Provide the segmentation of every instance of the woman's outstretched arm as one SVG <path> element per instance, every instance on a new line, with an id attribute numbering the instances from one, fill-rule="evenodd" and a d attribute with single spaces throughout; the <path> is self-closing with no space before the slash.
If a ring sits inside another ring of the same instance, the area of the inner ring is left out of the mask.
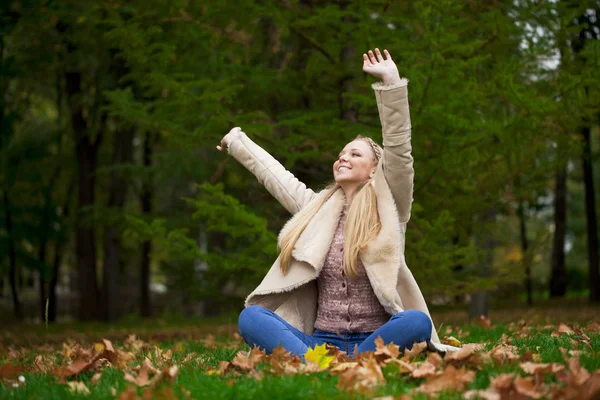
<path id="1" fill-rule="evenodd" d="M 382 160 L 384 174 L 394 198 L 399 216 L 400 222 L 407 222 L 410 217 L 411 206 L 413 199 L 413 187 L 414 173 L 411 140 L 411 125 L 408 101 L 407 87 L 408 81 L 400 76 L 396 65 L 388 52 L 384 49 L 385 59 L 377 48 L 375 54 L 371 51 L 363 56 L 364 61 L 363 70 L 381 79 L 383 81 L 372 85 L 375 92 L 382 129 L 384 152 Z"/>
<path id="2" fill-rule="evenodd" d="M 252 173 L 257 179 L 290 213 L 295 214 L 309 202 L 316 193 L 312 190 L 307 188 L 305 184 L 299 181 L 292 173 L 288 171 L 274 158 L 267 152 L 251 140 L 239 127 L 235 127 L 228 134 L 224 136 L 219 146 L 216 146 L 219 151 L 226 149 L 232 156 Z"/>

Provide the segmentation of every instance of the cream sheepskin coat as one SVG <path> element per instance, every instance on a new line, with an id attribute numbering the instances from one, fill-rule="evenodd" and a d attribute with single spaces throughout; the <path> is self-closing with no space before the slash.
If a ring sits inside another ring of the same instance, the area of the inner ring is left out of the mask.
<path id="1" fill-rule="evenodd" d="M 405 236 L 412 200 L 414 171 L 411 153 L 411 128 L 406 79 L 402 79 L 398 84 L 386 86 L 380 83 L 373 84 L 382 127 L 384 151 L 372 181 L 377 197 L 378 211 L 381 223 L 381 232 L 360 255 L 374 292 L 386 311 L 391 315 L 409 309 L 418 309 L 430 315 L 425 301 L 417 283 L 407 265 L 404 258 Z M 339 189 L 320 209 L 297 241 L 292 253 L 293 257 L 287 273 L 282 274 L 278 257 L 259 286 L 247 297 L 245 305 L 260 305 L 275 312 L 293 326 L 308 334 L 313 334 L 317 311 L 318 295 L 316 281 L 327 254 L 344 205 L 344 194 Z M 316 193 L 297 179 L 277 161 L 243 133 L 228 144 L 228 152 L 251 172 L 255 175 L 259 182 L 294 216 L 285 224 L 279 235 L 279 241 L 294 224 L 306 205 L 313 201 L 318 201 L 324 192 Z M 434 325 L 432 332 L 431 349 L 443 352 L 456 350 L 458 348 L 441 344 Z"/>

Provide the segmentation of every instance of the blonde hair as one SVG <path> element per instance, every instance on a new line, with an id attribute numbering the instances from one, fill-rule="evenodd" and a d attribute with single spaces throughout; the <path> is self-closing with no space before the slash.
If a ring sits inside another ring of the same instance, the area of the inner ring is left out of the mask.
<path id="1" fill-rule="evenodd" d="M 375 239 L 381 228 L 381 224 L 377 208 L 377 202 L 375 190 L 370 179 L 360 185 L 349 207 L 344 232 L 345 244 L 343 262 L 344 271 L 350 277 L 356 277 L 358 273 L 358 259 L 360 251 L 364 250 L 369 243 Z M 293 249 L 298 239 L 312 219 L 323 205 L 336 191 L 342 189 L 338 183 L 332 183 L 324 189 L 325 195 L 318 202 L 307 206 L 311 208 L 301 210 L 296 223 L 281 240 L 280 253 L 280 266 L 282 273 L 286 274 L 291 261 Z M 359 135 L 353 140 L 362 140 L 367 142 L 372 148 L 376 165 L 380 161 L 383 150 L 375 141 L 368 137 Z"/>

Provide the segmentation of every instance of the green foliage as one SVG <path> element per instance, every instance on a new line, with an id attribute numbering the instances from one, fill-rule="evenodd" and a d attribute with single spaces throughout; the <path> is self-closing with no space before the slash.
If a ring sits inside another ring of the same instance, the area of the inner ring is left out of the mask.
<path id="1" fill-rule="evenodd" d="M 451 294 L 515 285 L 523 276 L 525 261 L 531 262 L 538 285 L 543 285 L 548 274 L 551 226 L 551 194 L 556 166 L 580 155 L 581 143 L 573 131 L 583 119 L 597 120 L 599 97 L 598 41 L 588 40 L 576 59 L 563 41 L 578 30 L 569 23 L 593 4 L 570 6 L 565 2 L 467 2 L 455 0 L 426 0 L 415 2 L 274 2 L 133 0 L 126 3 L 29 0 L 3 6 L 0 13 L 3 53 L 0 71 L 1 112 L 0 179 L 3 194 L 8 192 L 8 206 L 0 203 L 0 271 L 8 271 L 7 244 L 10 239 L 18 248 L 18 268 L 48 270 L 48 260 L 38 260 L 41 246 L 64 251 L 66 258 L 77 253 L 75 237 L 78 227 L 93 228 L 99 250 L 108 231 L 116 228 L 123 243 L 118 262 L 128 270 L 138 265 L 140 240 L 152 242 L 152 273 L 189 298 L 221 297 L 226 285 L 237 299 L 252 289 L 276 257 L 275 236 L 289 216 L 246 170 L 214 147 L 233 126 L 239 126 L 312 189 L 318 190 L 331 181 L 331 165 L 339 149 L 359 133 L 381 141 L 378 114 L 370 84 L 374 79 L 361 72 L 362 53 L 373 47 L 389 49 L 403 76 L 408 77 L 415 164 L 415 200 L 405 248 L 407 262 L 426 294 Z M 77 158 L 78 139 L 73 133 L 74 111 L 80 107 L 88 138 L 97 144 L 96 162 L 94 204 L 79 208 L 78 177 L 84 157 Z M 569 235 L 575 240 L 566 260 L 571 268 L 581 270 L 585 260 L 585 221 L 580 218 L 583 192 L 578 160 L 569 182 Z M 521 203 L 525 209 L 530 247 L 524 257 L 509 259 L 520 242 L 516 211 Z M 114 163 L 119 135 L 132 127 L 135 132 L 131 162 Z M 127 182 L 124 207 L 109 206 L 115 175 Z M 66 87 L 69 73 L 80 77 L 74 96 Z M 139 201 L 149 186 L 152 211 L 142 209 Z M 3 226 L 8 211 L 14 219 L 10 234 Z M 543 62 L 562 54 L 558 69 Z M 96 251 L 98 266 L 104 263 L 104 249 Z M 145 144 L 151 152 L 151 162 L 144 163 Z M 491 211 L 496 217 L 489 225 L 482 222 Z M 349 108 L 355 109 L 354 118 L 342 117 Z M 200 249 L 199 238 L 205 236 L 206 251 Z M 493 246 L 486 248 L 480 244 L 489 239 Z M 66 270 L 80 267 L 69 261 Z"/>

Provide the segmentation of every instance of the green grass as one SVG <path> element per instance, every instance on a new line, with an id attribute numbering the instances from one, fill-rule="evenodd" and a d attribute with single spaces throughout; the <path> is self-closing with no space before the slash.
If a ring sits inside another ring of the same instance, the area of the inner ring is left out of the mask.
<path id="1" fill-rule="evenodd" d="M 229 345 L 232 326 L 221 327 L 222 320 L 214 320 L 201 326 L 198 320 L 191 325 L 180 324 L 167 329 L 162 323 L 144 326 L 128 323 L 103 330 L 101 325 L 89 325 L 77 336 L 90 346 L 99 337 L 117 333 L 113 345 L 119 349 L 126 334 L 144 332 L 149 343 L 166 351 L 171 348 L 174 352 L 172 362 L 179 366 L 187 354 L 194 352 L 201 356 L 201 361 L 182 366 L 173 385 L 166 384 L 154 390 L 153 396 L 160 398 L 162 388 L 170 388 L 176 398 L 239 399 L 344 399 L 348 398 L 369 399 L 379 396 L 409 394 L 411 389 L 420 385 L 425 379 L 415 379 L 399 374 L 390 366 L 383 368 L 387 383 L 367 393 L 348 392 L 337 390 L 338 376 L 327 372 L 306 375 L 276 376 L 267 373 L 260 381 L 243 376 L 225 375 L 206 375 L 207 368 L 218 365 L 219 361 L 231 361 L 239 350 L 249 350 L 248 346 L 239 342 L 233 346 Z M 446 324 L 441 331 L 441 336 L 453 335 L 464 343 L 483 343 L 486 352 L 496 346 L 503 334 L 508 335 L 521 354 L 529 351 L 539 356 L 539 362 L 554 362 L 565 363 L 560 348 L 583 351 L 580 357 L 581 365 L 590 372 L 600 369 L 600 333 L 586 333 L 590 339 L 589 346 L 578 341 L 576 335 L 557 337 L 550 336 L 553 330 L 543 324 L 533 326 L 527 336 L 519 338 L 509 324 L 502 323 L 488 328 L 473 324 L 451 325 Z M 85 383 L 91 392 L 91 396 L 74 393 L 51 374 L 24 372 L 26 384 L 14 389 L 11 382 L 0 385 L 0 399 L 79 399 L 86 398 L 105 399 L 114 398 L 112 392 L 121 393 L 134 386 L 124 380 L 123 371 L 113 367 L 104 368 L 100 381 L 94 384 L 90 383 L 93 372 L 82 373 L 76 379 Z M 51 327 L 46 333 L 36 333 L 37 341 L 34 345 L 32 339 L 24 333 L 13 347 L 29 349 L 17 359 L 22 365 L 31 366 L 37 353 L 55 354 L 55 363 L 61 363 L 60 351 L 62 343 L 78 328 L 75 324 L 65 329 Z M 467 389 L 483 389 L 489 386 L 490 378 L 502 373 L 515 373 L 525 376 L 516 363 L 500 366 L 493 363 L 485 364 L 477 371 L 475 379 Z M 9 334 L 4 333 L 0 348 L 0 365 L 8 361 L 9 338 L 19 338 L 16 330 Z M 210 332 L 220 332 L 217 336 L 217 347 L 207 346 L 200 339 Z M 462 399 L 462 393 L 444 393 L 436 398 L 445 399 Z M 547 383 L 556 382 L 556 377 L 548 374 L 544 377 Z M 39 349 L 45 343 L 52 343 L 55 353 L 48 347 Z M 428 398 L 418 394 L 411 394 L 415 399 Z M 144 389 L 138 387 L 137 393 L 141 398 Z M 131 365 L 139 365 L 141 354 Z"/>

